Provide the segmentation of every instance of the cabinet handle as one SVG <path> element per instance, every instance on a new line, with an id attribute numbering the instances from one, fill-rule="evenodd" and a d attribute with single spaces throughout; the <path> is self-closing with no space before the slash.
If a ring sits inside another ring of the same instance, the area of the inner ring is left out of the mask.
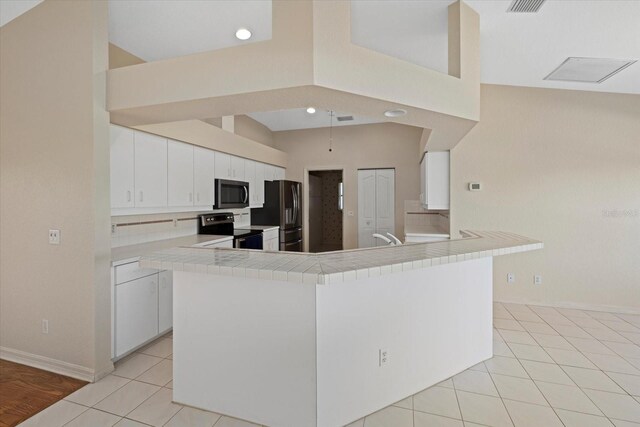
<path id="1" fill-rule="evenodd" d="M 193 202 L 193 196 L 191 192 L 189 194 L 189 202 Z"/>
<path id="2" fill-rule="evenodd" d="M 127 202 L 130 202 L 131 200 L 131 192 L 129 189 L 127 192 Z"/>
<path id="3" fill-rule="evenodd" d="M 196 198 L 198 202 L 200 201 L 199 192 L 196 193 Z"/>
<path id="4" fill-rule="evenodd" d="M 141 202 L 143 202 L 143 191 L 140 191 L 140 195 L 139 200 Z"/>
<path id="5" fill-rule="evenodd" d="M 228 176 L 231 177 L 232 175 L 231 169 L 228 169 Z"/>

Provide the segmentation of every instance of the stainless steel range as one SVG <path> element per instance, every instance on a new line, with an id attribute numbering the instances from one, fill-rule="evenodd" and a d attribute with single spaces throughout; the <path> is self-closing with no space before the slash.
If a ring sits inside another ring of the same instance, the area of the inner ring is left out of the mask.
<path id="1" fill-rule="evenodd" d="M 234 236 L 234 248 L 263 249 L 262 230 L 238 229 L 234 229 L 234 213 L 226 212 L 228 213 L 211 213 L 198 215 L 198 234 L 219 235 L 225 235 Z"/>

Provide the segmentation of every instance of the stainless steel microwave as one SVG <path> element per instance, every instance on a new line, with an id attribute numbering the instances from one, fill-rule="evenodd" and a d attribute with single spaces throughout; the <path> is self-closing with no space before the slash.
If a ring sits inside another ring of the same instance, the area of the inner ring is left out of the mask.
<path id="1" fill-rule="evenodd" d="M 215 179 L 215 203 L 213 207 L 215 209 L 240 208 L 245 208 L 249 206 L 249 183 L 247 182 L 221 179 Z"/>

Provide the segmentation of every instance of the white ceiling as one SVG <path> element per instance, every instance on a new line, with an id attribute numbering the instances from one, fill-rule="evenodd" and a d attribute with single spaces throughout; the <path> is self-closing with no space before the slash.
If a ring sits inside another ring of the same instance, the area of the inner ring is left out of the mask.
<path id="1" fill-rule="evenodd" d="M 544 81 L 544 77 L 556 68 L 568 57 L 593 57 L 627 59 L 640 59 L 640 0 L 547 0 L 538 13 L 507 13 L 511 0 L 466 0 L 467 4 L 479 13 L 481 30 L 481 82 L 494 84 L 640 94 L 640 63 L 635 64 L 601 84 Z M 454 0 L 409 1 L 405 0 L 357 0 L 352 2 L 352 41 L 356 44 L 442 72 L 447 72 L 447 8 Z"/>
<path id="2" fill-rule="evenodd" d="M 318 108 L 315 114 L 308 114 L 305 107 L 300 109 L 296 109 L 253 113 L 247 115 L 265 125 L 272 131 L 278 131 L 298 129 L 309 129 L 313 128 L 330 127 L 330 113 L 326 110 Z M 337 117 L 352 115 L 348 113 L 334 112 L 334 116 L 332 122 L 334 127 L 339 126 L 357 125 L 364 124 L 379 123 L 383 121 L 362 116 L 353 116 L 353 121 L 345 121 L 341 122 L 337 121 Z"/>
<path id="3" fill-rule="evenodd" d="M 234 46 L 247 43 L 267 40 L 271 38 L 271 0 L 265 0 L 136 0 L 109 0 L 109 36 L 112 43 L 147 61 L 153 61 Z M 252 38 L 248 41 L 240 41 L 235 36 L 236 30 L 242 27 L 249 29 L 252 33 Z"/>

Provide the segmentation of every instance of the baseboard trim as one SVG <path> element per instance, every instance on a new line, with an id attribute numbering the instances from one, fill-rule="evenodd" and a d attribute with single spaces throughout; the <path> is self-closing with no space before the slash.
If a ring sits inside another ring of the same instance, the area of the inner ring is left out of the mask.
<path id="1" fill-rule="evenodd" d="M 95 373 L 92 369 L 82 366 L 22 351 L 5 347 L 0 347 L 0 358 L 9 361 L 56 373 L 92 383 L 95 379 Z"/>
<path id="2" fill-rule="evenodd" d="M 569 302 L 563 302 L 553 303 L 534 301 L 526 299 L 495 299 L 494 302 L 503 303 L 534 305 L 547 307 L 560 308 L 584 310 L 616 313 L 623 314 L 627 314 L 640 315 L 640 309 L 629 307 L 625 307 L 606 305 L 581 303 Z"/>

